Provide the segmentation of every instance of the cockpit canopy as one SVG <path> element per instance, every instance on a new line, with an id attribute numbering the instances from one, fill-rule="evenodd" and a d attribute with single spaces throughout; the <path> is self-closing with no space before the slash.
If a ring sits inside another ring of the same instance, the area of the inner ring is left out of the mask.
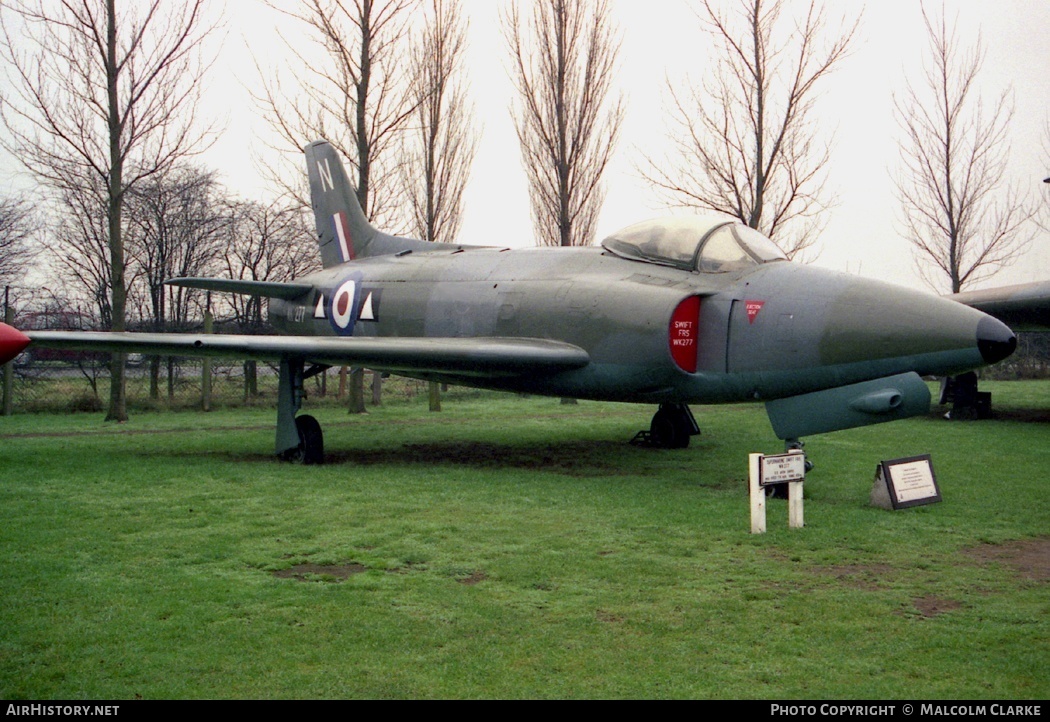
<path id="1" fill-rule="evenodd" d="M 606 238 L 601 244 L 607 251 L 624 258 L 708 273 L 721 273 L 737 271 L 758 264 L 787 259 L 785 255 L 774 243 L 759 232 L 744 225 L 719 219 L 696 217 L 674 217 L 647 221 L 630 226 Z"/>

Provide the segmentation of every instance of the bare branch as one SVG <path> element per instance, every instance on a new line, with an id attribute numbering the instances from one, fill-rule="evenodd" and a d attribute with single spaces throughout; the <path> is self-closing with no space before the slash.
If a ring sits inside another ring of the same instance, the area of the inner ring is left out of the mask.
<path id="1" fill-rule="evenodd" d="M 989 107 L 978 92 L 977 81 L 984 55 L 979 35 L 971 47 L 961 44 L 954 23 L 949 25 L 943 11 L 936 17 L 921 8 L 930 44 L 921 88 L 909 84 L 903 96 L 895 98 L 896 115 L 904 136 L 901 141 L 901 166 L 895 182 L 906 232 L 914 247 L 922 276 L 934 288 L 945 288 L 944 280 L 954 293 L 985 278 L 1017 258 L 1032 238 L 1024 231 L 1036 211 L 1023 202 L 1014 188 L 1002 188 L 1009 150 L 1006 138 L 1013 109 L 1009 88 L 1002 90 Z"/>
<path id="2" fill-rule="evenodd" d="M 720 51 L 715 67 L 699 88 L 692 84 L 681 90 L 668 83 L 673 126 L 668 135 L 674 150 L 659 162 L 648 157 L 642 175 L 656 186 L 669 206 L 691 208 L 729 215 L 775 239 L 789 257 L 797 257 L 813 245 L 830 201 L 824 191 L 824 171 L 830 154 L 826 144 L 815 143 L 812 111 L 818 85 L 847 55 L 860 20 L 840 23 L 838 31 L 827 40 L 828 16 L 823 5 L 811 1 L 802 19 L 786 18 L 784 0 L 737 0 L 734 12 L 705 0 L 701 19 Z"/>
<path id="3" fill-rule="evenodd" d="M 593 241 L 598 213 L 604 200 L 603 174 L 613 154 L 624 112 L 624 98 L 607 101 L 620 46 L 619 34 L 610 21 L 608 0 L 539 0 L 530 18 L 524 22 L 515 5 L 502 17 L 504 33 L 511 53 L 511 72 L 521 100 L 514 113 L 523 162 L 529 182 L 534 221 L 539 245 L 588 245 Z"/>
<path id="4" fill-rule="evenodd" d="M 430 0 L 428 19 L 413 49 L 410 62 L 412 78 L 412 103 L 416 109 L 404 136 L 401 173 L 416 235 L 430 241 L 452 242 L 456 239 L 461 221 L 462 198 L 477 147 L 478 137 L 472 125 L 473 107 L 467 100 L 462 66 L 466 45 L 466 23 L 463 19 L 459 0 Z"/>
<path id="5" fill-rule="evenodd" d="M 39 225 L 35 217 L 32 204 L 26 198 L 14 196 L 0 198 L 0 287 L 20 282 L 36 254 L 34 249 L 30 243 L 31 237 L 39 231 Z"/>
<path id="6" fill-rule="evenodd" d="M 271 5 L 294 21 L 305 25 L 324 62 L 320 62 L 293 41 L 285 40 L 292 59 L 280 72 L 270 73 L 258 66 L 263 88 L 253 99 L 280 136 L 282 145 L 274 149 L 283 155 L 285 164 L 269 167 L 269 172 L 281 187 L 308 206 L 301 184 L 301 150 L 308 143 L 324 137 L 347 159 L 356 178 L 358 200 L 369 219 L 389 228 L 401 222 L 399 211 L 401 187 L 398 170 L 400 138 L 415 108 L 406 79 L 404 55 L 412 12 L 419 0 L 305 0 L 288 10 L 286 5 Z"/>
<path id="7" fill-rule="evenodd" d="M 204 39 L 213 28 L 203 26 L 203 0 L 134 2 L 117 11 L 116 0 L 12 0 L 0 6 L 0 47 L 12 93 L 0 99 L 0 115 L 9 133 L 3 145 L 55 194 L 68 211 L 93 215 L 63 220 L 78 226 L 83 255 L 93 254 L 88 271 L 65 265 L 74 276 L 89 284 L 88 291 L 113 330 L 125 330 L 129 283 L 125 276 L 123 202 L 134 187 L 206 147 L 211 131 L 197 129 L 196 113 L 202 78 L 208 65 L 200 55 Z M 123 355 L 113 356 L 109 419 L 125 420 Z M 103 236 L 98 236 L 98 218 L 106 220 Z"/>

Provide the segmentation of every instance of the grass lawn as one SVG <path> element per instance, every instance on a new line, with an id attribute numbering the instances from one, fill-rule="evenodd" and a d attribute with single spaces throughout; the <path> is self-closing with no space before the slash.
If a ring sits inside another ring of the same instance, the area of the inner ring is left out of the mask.
<path id="1" fill-rule="evenodd" d="M 103 424 L 101 414 L 26 414 L 0 419 L 0 698 L 766 698 L 1045 699 L 1050 696 L 1050 506 L 1050 381 L 989 382 L 999 419 L 966 423 L 930 417 L 811 437 L 806 448 L 817 467 L 806 480 L 806 529 L 788 530 L 786 502 L 769 500 L 769 533 L 751 536 L 746 488 L 747 453 L 781 451 L 760 405 L 693 408 L 703 432 L 686 450 L 660 451 L 627 445 L 636 430 L 647 428 L 652 408 L 453 391 L 441 413 L 427 413 L 425 399 L 392 402 L 355 417 L 332 405 L 311 410 L 323 424 L 329 465 L 294 467 L 272 459 L 272 409 L 138 413 L 126 425 Z M 877 461 L 931 452 L 944 502 L 894 513 L 870 507 L 869 494 Z"/>

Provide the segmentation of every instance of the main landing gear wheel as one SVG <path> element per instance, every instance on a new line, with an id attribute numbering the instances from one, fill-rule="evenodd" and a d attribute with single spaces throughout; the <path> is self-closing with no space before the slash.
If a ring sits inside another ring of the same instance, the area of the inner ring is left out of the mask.
<path id="1" fill-rule="evenodd" d="M 680 449 L 688 447 L 691 436 L 698 434 L 699 429 L 687 405 L 667 403 L 661 405 L 653 418 L 648 432 L 644 431 L 639 432 L 633 440 L 631 444 L 670 449 Z"/>
<path id="2" fill-rule="evenodd" d="M 684 426 L 680 424 L 674 413 L 662 406 L 655 414 L 651 422 L 650 431 L 650 443 L 658 448 L 677 449 L 689 447 L 690 435 Z"/>
<path id="3" fill-rule="evenodd" d="M 284 460 L 307 465 L 322 464 L 324 459 L 323 442 L 323 435 L 320 425 L 314 417 L 309 415 L 302 415 L 295 418 L 295 423 L 300 441 L 298 446 L 284 452 L 282 456 Z"/>

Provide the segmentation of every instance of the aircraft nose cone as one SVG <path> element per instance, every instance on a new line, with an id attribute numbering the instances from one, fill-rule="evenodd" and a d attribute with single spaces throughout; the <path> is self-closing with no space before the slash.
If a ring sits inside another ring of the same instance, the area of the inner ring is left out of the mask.
<path id="1" fill-rule="evenodd" d="M 978 348 L 983 358 L 987 364 L 993 364 L 1006 358 L 1015 351 L 1017 344 L 1016 337 L 1010 328 L 995 318 L 987 316 L 979 321 L 976 334 Z"/>
<path id="2" fill-rule="evenodd" d="M 30 342 L 29 338 L 16 329 L 4 323 L 0 323 L 0 364 L 3 364 L 15 358 Z"/>

